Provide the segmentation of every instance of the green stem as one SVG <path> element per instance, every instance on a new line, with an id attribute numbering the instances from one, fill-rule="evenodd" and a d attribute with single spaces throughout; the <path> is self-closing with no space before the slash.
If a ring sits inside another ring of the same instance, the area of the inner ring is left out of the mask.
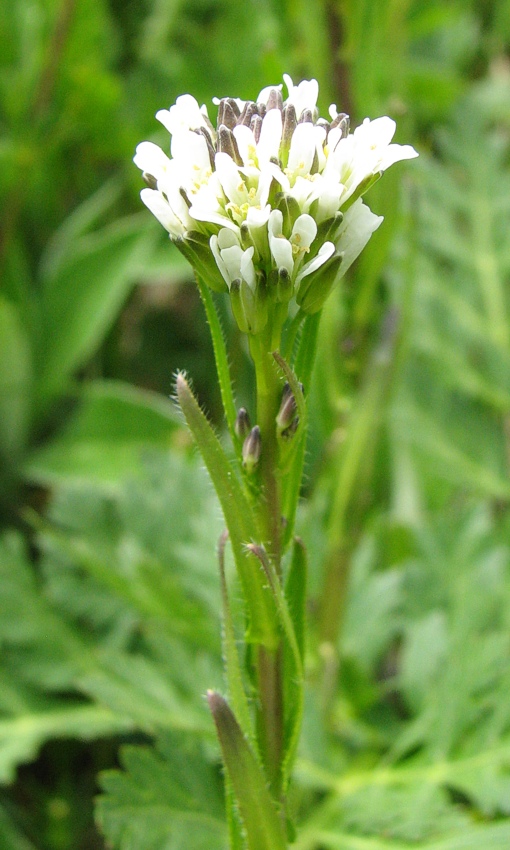
<path id="1" fill-rule="evenodd" d="M 259 472 L 261 487 L 257 507 L 257 514 L 262 543 L 277 575 L 281 577 L 282 538 L 281 527 L 281 495 L 278 471 L 279 453 L 275 420 L 280 405 L 282 387 L 272 353 L 273 349 L 280 347 L 281 326 L 276 322 L 262 334 L 250 338 L 250 348 L 255 368 L 257 400 L 257 423 L 260 427 L 262 444 Z M 261 752 L 273 796 L 282 803 L 284 738 L 283 678 L 281 644 L 274 652 L 260 646 L 257 651 L 256 671 L 259 699 L 257 718 L 257 729 Z"/>
<path id="2" fill-rule="evenodd" d="M 257 720 L 257 729 L 260 749 L 273 797 L 282 805 L 284 742 L 283 676 L 281 647 L 275 652 L 260 646 L 257 656 L 257 670 L 258 694 L 259 702 Z"/>
<path id="3" fill-rule="evenodd" d="M 262 542 L 280 577 L 281 547 L 281 504 L 280 483 L 278 475 L 279 450 L 275 422 L 281 400 L 282 389 L 272 354 L 271 338 L 263 339 L 253 336 L 250 341 L 250 348 L 255 368 L 257 401 L 256 400 L 257 422 L 261 432 L 262 448 L 260 463 L 261 492 L 257 507 Z"/>
<path id="4" fill-rule="evenodd" d="M 233 391 L 226 346 L 221 324 L 212 294 L 209 288 L 201 279 L 199 275 L 195 274 L 196 280 L 209 324 L 221 396 L 227 424 L 233 445 L 239 457 L 241 448 L 240 443 L 235 432 L 235 423 L 237 412 Z"/>

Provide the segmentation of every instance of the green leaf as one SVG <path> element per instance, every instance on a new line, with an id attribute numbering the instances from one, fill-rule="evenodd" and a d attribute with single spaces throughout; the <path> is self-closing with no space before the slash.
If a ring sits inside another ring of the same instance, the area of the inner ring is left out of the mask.
<path id="1" fill-rule="evenodd" d="M 201 745 L 192 738 L 165 734 L 158 739 L 155 748 L 128 746 L 121 750 L 122 771 L 112 771 L 101 774 L 101 783 L 104 793 L 98 800 L 97 809 L 98 821 L 111 846 L 117 850 L 177 850 L 184 847 L 190 850 L 225 850 L 226 834 L 222 811 L 223 807 L 220 777 L 218 773 L 205 758 Z"/>
<path id="2" fill-rule="evenodd" d="M 177 396 L 188 425 L 198 446 L 212 480 L 225 517 L 236 565 L 242 584 L 249 617 L 248 640 L 261 643 L 270 648 L 275 648 L 278 640 L 273 598 L 271 594 L 264 585 L 262 573 L 253 560 L 248 557 L 244 546 L 251 538 L 256 527 L 250 506 L 223 450 L 220 443 L 206 417 L 200 408 L 184 376 L 180 373 L 176 380 Z"/>
<path id="3" fill-rule="evenodd" d="M 3 846 L 3 850 L 36 850 L 35 845 L 24 836 L 21 833 L 15 825 L 4 808 L 0 805 L 0 834 L 2 838 Z"/>
<path id="4" fill-rule="evenodd" d="M 53 485 L 66 482 L 81 483 L 97 483 L 111 490 L 120 486 L 128 478 L 141 477 L 143 457 L 149 452 L 160 451 L 166 453 L 174 437 L 177 423 L 177 414 L 173 404 L 160 396 L 116 381 L 97 381 L 86 384 L 81 390 L 76 411 L 56 438 L 31 454 L 24 469 L 28 478 L 44 485 Z"/>
<path id="5" fill-rule="evenodd" d="M 41 747 L 48 740 L 58 738 L 77 738 L 83 740 L 91 740 L 123 734 L 130 732 L 135 728 L 132 721 L 112 712 L 106 708 L 90 704 L 67 704 L 63 701 L 47 704 L 40 700 L 38 706 L 24 712 L 20 712 L 14 717 L 0 720 L 0 783 L 12 782 L 15 778 L 16 768 L 20 763 L 32 761 Z"/>
<path id="6" fill-rule="evenodd" d="M 32 371 L 30 343 L 15 305 L 0 296 L 0 460 L 11 465 L 20 454 L 27 440 L 31 414 L 30 410 Z"/>
<path id="7" fill-rule="evenodd" d="M 221 536 L 218 546 L 218 556 L 222 597 L 223 619 L 223 652 L 228 690 L 228 696 L 245 735 L 253 746 L 255 738 L 248 702 L 246 695 L 236 642 L 236 638 L 230 603 L 226 578 L 224 561 L 225 547 L 228 537 L 227 532 Z"/>
<path id="8" fill-rule="evenodd" d="M 304 662 L 305 646 L 306 611 L 307 577 L 308 569 L 306 548 L 300 538 L 295 538 L 292 551 L 292 556 L 285 583 L 285 596 L 292 621 L 298 647 L 302 662 Z"/>
<path id="9" fill-rule="evenodd" d="M 328 850 L 419 850 L 463 850 L 506 850 L 510 837 L 510 824 L 503 823 L 489 826 L 474 826 L 469 829 L 441 840 L 419 844 L 375 838 L 369 838 L 338 832 L 330 832 L 326 830 L 317 830 L 313 835 L 313 840 Z M 311 848 L 313 845 L 300 842 L 296 845 L 299 850 Z"/>
<path id="10" fill-rule="evenodd" d="M 249 850 L 286 850 L 287 843 L 282 826 L 282 822 L 269 793 L 266 779 L 258 762 L 232 712 L 227 703 L 219 694 L 209 691 L 208 696 L 209 706 L 215 722 L 224 760 L 233 788 L 245 829 Z"/>
<path id="11" fill-rule="evenodd" d="M 46 404 L 52 396 L 61 391 L 69 377 L 93 352 L 109 329 L 127 295 L 143 268 L 144 258 L 150 253 L 154 238 L 153 232 L 142 228 L 137 217 L 118 222 L 100 233 L 91 235 L 82 241 L 80 248 L 71 255 L 66 263 L 58 265 L 55 276 L 46 281 L 42 300 L 45 334 L 39 354 L 40 370 L 37 387 L 42 403 Z"/>

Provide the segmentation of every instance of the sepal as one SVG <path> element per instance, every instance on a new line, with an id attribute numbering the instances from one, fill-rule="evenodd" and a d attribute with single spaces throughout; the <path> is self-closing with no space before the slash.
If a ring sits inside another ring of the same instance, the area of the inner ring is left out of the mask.
<path id="1" fill-rule="evenodd" d="M 240 330 L 244 333 L 255 334 L 260 333 L 267 324 L 268 316 L 267 290 L 264 280 L 259 275 L 253 290 L 245 279 L 237 279 L 232 282 L 230 290 L 230 296 L 233 314 Z"/>
<path id="2" fill-rule="evenodd" d="M 182 236 L 173 238 L 174 243 L 183 255 L 190 263 L 201 279 L 215 292 L 225 292 L 228 288 L 225 281 L 220 273 L 211 251 L 208 237 L 197 231 L 188 231 Z"/>

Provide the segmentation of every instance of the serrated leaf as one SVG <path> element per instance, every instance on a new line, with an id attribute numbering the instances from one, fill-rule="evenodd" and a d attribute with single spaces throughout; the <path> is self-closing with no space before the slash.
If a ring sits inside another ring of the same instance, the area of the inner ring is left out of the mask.
<path id="1" fill-rule="evenodd" d="M 225 850 L 226 832 L 222 814 L 223 803 L 219 773 L 205 758 L 201 745 L 191 738 L 164 735 L 159 738 L 155 747 L 124 747 L 121 751 L 122 771 L 112 771 L 102 774 L 101 783 L 104 793 L 97 801 L 97 820 L 114 850 L 180 850 L 184 847 L 194 850 Z"/>

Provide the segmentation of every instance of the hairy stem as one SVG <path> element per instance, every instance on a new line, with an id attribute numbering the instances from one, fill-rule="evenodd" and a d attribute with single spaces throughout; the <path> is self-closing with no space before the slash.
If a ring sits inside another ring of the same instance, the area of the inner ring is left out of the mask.
<path id="1" fill-rule="evenodd" d="M 257 510 L 261 541 L 277 575 L 281 578 L 282 537 L 281 530 L 281 496 L 278 469 L 279 450 L 275 422 L 281 399 L 281 385 L 271 352 L 275 346 L 279 347 L 280 337 L 280 328 L 269 328 L 263 336 L 252 337 L 250 348 L 255 367 L 257 398 L 257 423 L 261 430 L 262 448 L 259 471 L 261 487 Z M 276 799 L 280 799 L 282 792 L 283 732 L 283 679 L 281 646 L 274 651 L 261 647 L 257 651 L 256 672 L 259 695 L 257 729 L 262 757 L 266 768 L 271 790 Z"/>

